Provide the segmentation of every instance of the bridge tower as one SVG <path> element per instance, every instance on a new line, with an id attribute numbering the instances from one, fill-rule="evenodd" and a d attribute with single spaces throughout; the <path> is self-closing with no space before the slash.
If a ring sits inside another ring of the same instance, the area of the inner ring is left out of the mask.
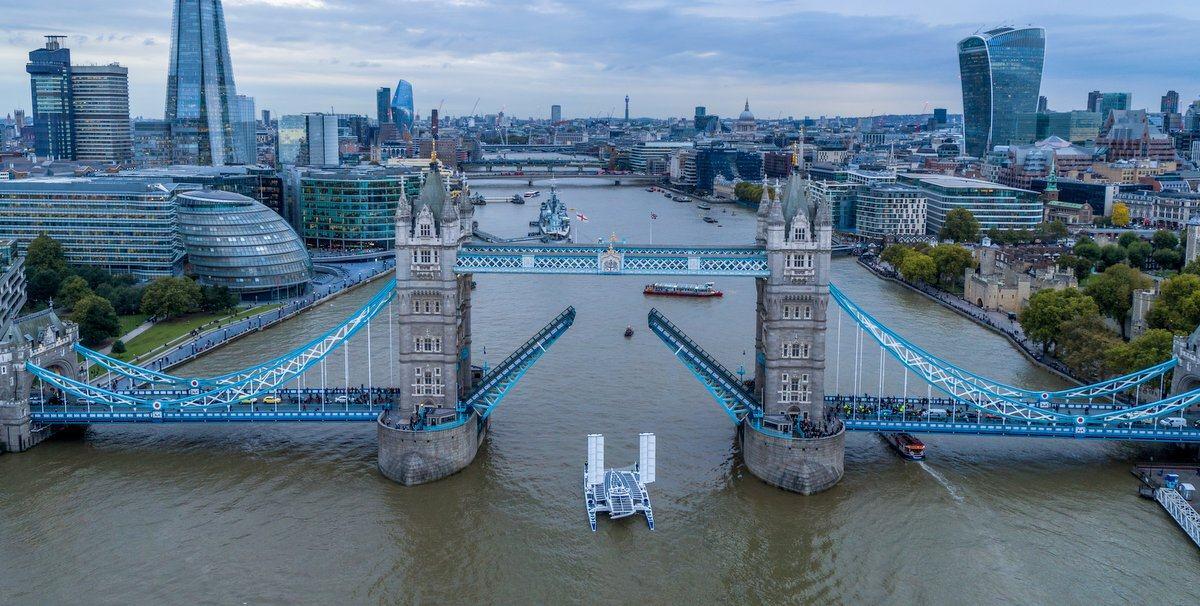
<path id="1" fill-rule="evenodd" d="M 379 419 L 379 465 L 385 476 L 407 485 L 426 483 L 457 472 L 471 462 L 487 428 L 471 411 L 458 411 L 458 404 L 473 384 L 471 361 L 471 276 L 454 274 L 459 247 L 471 238 L 473 209 L 466 191 L 453 198 L 434 157 L 420 193 L 415 200 L 402 199 L 397 208 L 395 230 L 396 279 L 395 304 L 398 400 Z"/>
<path id="2" fill-rule="evenodd" d="M 742 425 L 743 457 L 750 471 L 768 483 L 796 492 L 810 494 L 824 490 L 839 482 L 844 470 L 844 429 L 840 421 L 827 416 L 824 395 L 826 317 L 829 303 L 829 280 L 832 243 L 832 212 L 827 202 L 810 199 L 807 182 L 794 170 L 781 192 L 760 202 L 756 239 L 766 250 L 770 276 L 757 279 L 757 297 L 755 391 L 763 407 L 762 419 L 749 419 Z"/>
<path id="3" fill-rule="evenodd" d="M 31 419 L 30 394 L 34 376 L 24 369 L 27 361 L 45 368 L 53 368 L 61 374 L 73 378 L 81 376 L 73 347 L 78 340 L 78 325 L 60 320 L 51 308 L 23 316 L 17 315 L 26 302 L 23 258 L 16 254 L 15 242 L 7 241 L 0 244 L 0 452 L 19 452 L 29 449 L 52 433 L 52 427 L 35 427 Z"/>

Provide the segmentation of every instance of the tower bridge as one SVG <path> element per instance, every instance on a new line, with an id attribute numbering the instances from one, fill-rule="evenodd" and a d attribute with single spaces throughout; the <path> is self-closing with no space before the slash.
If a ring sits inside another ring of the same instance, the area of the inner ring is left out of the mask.
<path id="1" fill-rule="evenodd" d="M 727 414 L 739 437 L 747 469 L 768 483 L 803 494 L 828 489 L 843 477 L 845 432 L 874 431 L 1200 443 L 1200 429 L 1162 425 L 1159 419 L 1182 415 L 1200 405 L 1200 335 L 1177 340 L 1174 358 L 1161 364 L 1094 384 L 1050 391 L 1011 385 L 963 369 L 908 341 L 900 331 L 884 325 L 830 283 L 831 208 L 808 196 L 808 184 L 797 175 L 759 205 L 755 241 L 743 246 L 666 246 L 627 244 L 480 244 L 473 241 L 473 209 L 467 196 L 451 199 L 443 175 L 434 167 L 416 197 L 399 205 L 396 217 L 396 276 L 345 321 L 287 353 L 220 376 L 179 376 L 122 362 L 75 344 L 78 332 L 68 322 L 27 320 L 25 327 L 38 327 L 42 339 L 10 338 L 0 356 L 0 414 L 6 450 L 23 451 L 55 427 L 105 423 L 374 422 L 379 442 L 378 466 L 384 475 L 406 485 L 435 481 L 470 465 L 505 395 L 572 325 L 577 312 L 568 306 L 494 368 L 472 365 L 472 276 L 476 273 L 727 276 L 753 279 L 756 287 L 754 366 L 750 379 L 729 369 L 657 309 L 648 314 L 648 327 L 698 380 Z M 76 355 L 136 383 L 135 389 L 114 390 L 90 383 L 79 371 Z M 351 388 L 346 350 L 351 342 L 367 346 L 367 384 Z M 327 383 L 326 361 L 341 350 L 347 381 Z M 900 394 L 884 390 L 889 365 L 904 376 Z M 878 350 L 878 387 L 863 385 L 863 375 Z M 842 361 L 843 336 L 853 339 L 853 360 Z M 387 362 L 387 380 L 375 381 L 376 358 Z M 319 368 L 321 385 L 306 385 L 306 371 Z M 386 321 L 387 334 L 372 334 L 372 320 Z M 826 352 L 826 334 L 831 328 L 838 347 Z M 1174 373 L 1173 394 L 1166 393 L 1166 374 Z"/>

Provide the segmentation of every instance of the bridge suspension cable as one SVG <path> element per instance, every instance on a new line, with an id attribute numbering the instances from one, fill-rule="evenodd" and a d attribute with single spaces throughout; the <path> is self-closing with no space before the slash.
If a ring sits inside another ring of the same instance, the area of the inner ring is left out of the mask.
<path id="1" fill-rule="evenodd" d="M 1178 360 L 1174 358 L 1151 367 L 1096 383 L 1055 391 L 1025 389 L 997 382 L 950 363 L 916 346 L 885 326 L 879 323 L 881 329 L 891 334 L 909 348 L 921 354 L 950 373 L 985 390 L 1010 399 L 1035 400 L 1047 403 L 1056 400 L 1066 400 L 1089 399 L 1116 394 L 1163 376 L 1177 365 Z M 839 306 L 853 317 L 867 313 L 834 286 L 830 284 L 830 293 Z"/>
<path id="2" fill-rule="evenodd" d="M 147 406 L 174 409 L 228 405 L 269 392 L 294 379 L 316 363 L 323 362 L 329 353 L 342 346 L 380 312 L 393 295 L 392 289 L 385 289 L 349 318 L 328 332 L 311 346 L 288 358 L 276 358 L 272 367 L 260 365 L 257 372 L 242 375 L 239 381 L 208 391 L 189 394 L 177 392 L 181 397 L 163 399 L 155 396 L 155 392 L 120 392 L 101 388 L 57 374 L 28 362 L 25 368 L 48 384 L 70 395 L 94 403 L 117 407 L 130 407 Z M 322 369 L 322 388 L 326 388 L 325 373 Z"/>
<path id="3" fill-rule="evenodd" d="M 968 380 L 952 371 L 957 368 L 915 346 L 884 326 L 831 286 L 831 294 L 842 309 L 883 348 L 912 372 L 933 386 L 953 397 L 985 412 L 1020 421 L 1081 424 L 1094 423 L 1123 423 L 1165 416 L 1200 402 L 1200 388 L 1150 403 L 1085 415 L 1077 415 L 1045 409 L 1026 402 L 1018 401 L 989 390 L 980 382 Z M 857 350 L 855 358 L 861 357 L 861 350 Z M 856 363 L 856 375 L 860 370 L 860 365 Z"/>
<path id="4" fill-rule="evenodd" d="M 123 376 L 139 381 L 155 384 L 178 386 L 184 388 L 232 386 L 244 382 L 248 379 L 267 371 L 289 359 L 303 355 L 305 351 L 317 347 L 331 334 L 339 330 L 338 326 L 309 342 L 286 353 L 264 362 L 235 371 L 207 378 L 177 376 L 152 370 L 113 358 L 79 345 L 75 346 L 76 351 L 92 362 Z M 385 301 L 390 304 L 396 280 L 392 279 L 375 295 L 345 321 L 352 322 L 366 311 L 372 310 L 377 313 L 379 304 Z"/>

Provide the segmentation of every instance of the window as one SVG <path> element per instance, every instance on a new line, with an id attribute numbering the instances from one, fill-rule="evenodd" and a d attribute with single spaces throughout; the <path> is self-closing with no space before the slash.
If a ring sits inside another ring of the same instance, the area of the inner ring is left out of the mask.
<path id="1" fill-rule="evenodd" d="M 786 342 L 782 344 L 782 358 L 791 358 L 806 359 L 810 357 L 810 343 L 802 341 L 795 341 L 791 342 Z"/>
<path id="2" fill-rule="evenodd" d="M 418 396 L 439 396 L 443 395 L 443 389 L 441 375 L 441 368 L 437 368 L 415 367 L 414 372 L 413 395 Z"/>
<path id="3" fill-rule="evenodd" d="M 805 373 L 797 374 L 782 373 L 781 378 L 781 387 L 779 391 L 779 397 L 780 403 L 811 403 L 811 388 L 809 384 L 809 374 Z"/>
<path id="4" fill-rule="evenodd" d="M 812 320 L 812 307 L 809 305 L 804 305 L 802 311 L 802 319 L 808 320 Z"/>
<path id="5" fill-rule="evenodd" d="M 808 238 L 806 226 L 802 223 L 798 222 L 793 227 L 792 241 L 798 241 L 807 240 Z"/>
<path id="6" fill-rule="evenodd" d="M 423 336 L 414 337 L 414 352 L 430 352 L 437 353 L 442 351 L 442 341 L 441 337 Z"/>
<path id="7" fill-rule="evenodd" d="M 432 229 L 432 225 L 427 221 L 422 221 L 419 226 L 418 231 L 418 236 L 424 238 L 428 238 L 433 236 Z"/>
<path id="8" fill-rule="evenodd" d="M 440 261 L 440 255 L 438 249 L 423 248 L 413 251 L 413 266 L 420 266 L 437 265 Z"/>
<path id="9" fill-rule="evenodd" d="M 412 313 L 425 315 L 430 314 L 441 314 L 441 300 L 436 298 L 420 298 L 414 297 L 412 300 Z"/>
<path id="10" fill-rule="evenodd" d="M 788 253 L 785 257 L 785 270 L 795 273 L 799 272 L 812 270 L 814 266 L 812 253 Z"/>

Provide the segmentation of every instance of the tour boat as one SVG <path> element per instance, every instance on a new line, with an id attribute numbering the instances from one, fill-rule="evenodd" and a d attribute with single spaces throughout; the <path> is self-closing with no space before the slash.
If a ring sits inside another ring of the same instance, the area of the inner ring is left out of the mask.
<path id="1" fill-rule="evenodd" d="M 724 296 L 722 292 L 714 289 L 714 283 L 708 282 L 703 285 L 683 284 L 654 283 L 645 286 L 643 294 L 648 295 L 677 296 L 690 297 L 719 297 Z"/>
<path id="2" fill-rule="evenodd" d="M 536 197 L 540 195 L 540 191 L 536 190 L 532 190 L 524 192 L 523 196 L 527 198 L 529 198 Z"/>
<path id="3" fill-rule="evenodd" d="M 711 210 L 712 207 L 709 204 L 701 202 L 703 203 L 698 204 L 697 208 L 703 210 Z"/>
<path id="4" fill-rule="evenodd" d="M 704 222 L 709 223 L 717 223 L 717 219 L 716 219 L 712 217 L 707 216 L 703 217 Z"/>
<path id="5" fill-rule="evenodd" d="M 899 453 L 902 458 L 915 461 L 923 460 L 925 456 L 924 452 L 925 446 L 920 440 L 908 433 L 900 432 L 885 432 L 881 434 L 886 441 Z"/>

